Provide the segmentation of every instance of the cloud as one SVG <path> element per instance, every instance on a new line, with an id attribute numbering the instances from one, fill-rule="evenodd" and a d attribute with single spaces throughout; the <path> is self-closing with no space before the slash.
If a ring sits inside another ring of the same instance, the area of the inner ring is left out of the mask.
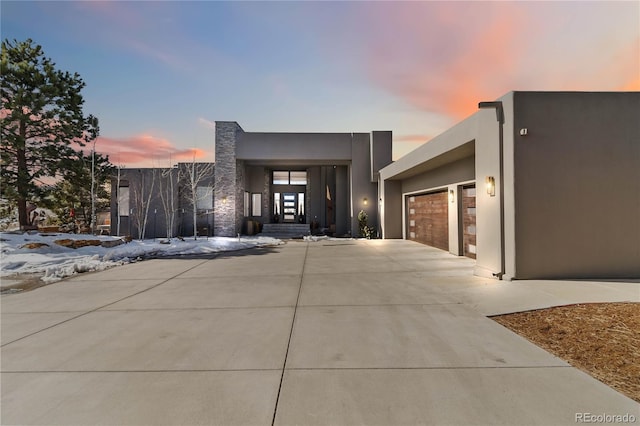
<path id="1" fill-rule="evenodd" d="M 194 72 L 194 67 L 191 60 L 184 53 L 184 48 L 187 44 L 182 31 L 178 28 L 173 18 L 176 12 L 175 7 L 171 2 L 156 2 L 152 4 L 143 2 L 107 1 L 91 1 L 87 2 L 71 2 L 71 11 L 58 11 L 59 6 L 52 7 L 54 14 L 66 13 L 60 18 L 74 22 L 70 27 L 84 37 L 89 37 L 106 45 L 152 59 L 175 70 L 183 72 Z"/>
<path id="2" fill-rule="evenodd" d="M 119 139 L 104 137 L 99 137 L 96 143 L 96 151 L 105 154 L 109 155 L 110 161 L 116 165 L 123 165 L 128 167 L 139 166 L 147 166 L 145 167 L 168 165 L 181 161 L 187 162 L 196 159 L 202 159 L 208 155 L 206 151 L 196 148 L 182 149 L 177 147 L 172 143 L 166 139 L 160 138 L 147 134 L 143 134 L 123 139 Z"/>
<path id="3" fill-rule="evenodd" d="M 380 2 L 361 7 L 354 5 L 344 30 L 329 35 L 329 42 L 335 50 L 345 46 L 356 53 L 344 56 L 376 86 L 422 111 L 439 114 L 459 120 L 475 112 L 479 101 L 495 99 L 512 90 L 638 90 L 640 47 L 638 41 L 639 27 L 629 16 L 637 16 L 639 6 L 630 3 L 484 2 Z M 349 34 L 358 33 L 355 40 L 349 40 Z"/>
<path id="4" fill-rule="evenodd" d="M 508 3 L 473 3 L 455 4 L 430 2 L 417 4 L 403 4 L 390 10 L 378 7 L 375 12 L 384 14 L 376 18 L 390 20 L 386 31 L 381 31 L 368 45 L 366 68 L 371 79 L 377 84 L 416 107 L 424 110 L 448 115 L 460 119 L 476 111 L 478 100 L 493 99 L 509 90 L 509 81 L 520 55 L 517 47 L 517 29 L 523 20 L 522 11 Z"/>
<path id="5" fill-rule="evenodd" d="M 216 17 L 219 5 L 207 2 L 135 1 L 90 1 L 86 2 L 69 2 L 70 6 L 81 13 L 58 12 L 59 6 L 51 6 L 52 12 L 65 15 L 60 18 L 69 21 L 69 28 L 76 32 L 78 37 L 90 37 L 92 41 L 133 56 L 151 60 L 164 69 L 202 81 L 206 85 L 210 84 L 212 69 L 218 74 L 237 75 L 243 71 L 243 67 L 228 53 L 226 48 L 217 48 L 221 40 L 208 38 L 208 31 L 201 34 L 197 27 L 201 25 L 211 25 L 211 20 L 204 22 L 205 16 Z"/>
<path id="6" fill-rule="evenodd" d="M 626 46 L 622 47 L 616 54 L 614 60 L 611 64 L 610 72 L 608 77 L 615 77 L 615 75 L 623 75 L 624 81 L 615 89 L 623 91 L 640 91 L 640 36 Z"/>

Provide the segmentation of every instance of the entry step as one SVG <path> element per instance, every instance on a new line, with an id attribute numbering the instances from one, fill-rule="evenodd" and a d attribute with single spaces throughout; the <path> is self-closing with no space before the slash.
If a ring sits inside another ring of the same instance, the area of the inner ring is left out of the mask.
<path id="1" fill-rule="evenodd" d="M 276 223 L 274 224 L 264 224 L 262 231 L 259 235 L 272 237 L 279 238 L 300 238 L 310 234 L 310 224 L 280 223 Z"/>

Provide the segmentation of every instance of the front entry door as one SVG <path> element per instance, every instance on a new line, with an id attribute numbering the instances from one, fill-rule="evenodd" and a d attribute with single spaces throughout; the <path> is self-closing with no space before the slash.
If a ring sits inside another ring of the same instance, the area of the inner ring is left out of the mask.
<path id="1" fill-rule="evenodd" d="M 296 216 L 298 212 L 298 198 L 296 193 L 283 193 L 282 202 L 283 223 L 296 223 Z"/>

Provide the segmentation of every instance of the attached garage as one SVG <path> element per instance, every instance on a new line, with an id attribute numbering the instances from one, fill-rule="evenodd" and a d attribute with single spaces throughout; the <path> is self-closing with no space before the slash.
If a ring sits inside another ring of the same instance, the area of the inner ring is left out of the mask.
<path id="1" fill-rule="evenodd" d="M 380 170 L 380 213 L 383 238 L 406 238 L 446 250 L 451 254 L 475 259 L 474 274 L 482 277 L 502 279 L 635 279 L 640 276 L 640 245 L 637 237 L 640 233 L 640 158 L 640 129 L 637 118 L 640 107 L 640 92 L 521 92 L 509 92 L 498 99 L 479 102 L 477 112 Z M 448 245 L 445 238 L 447 227 L 444 219 L 448 209 Z M 446 190 L 449 197 L 448 206 L 444 207 Z"/>
<path id="2" fill-rule="evenodd" d="M 407 239 L 414 241 L 444 250 L 449 250 L 448 207 L 448 199 L 447 190 L 425 194 L 407 196 Z"/>

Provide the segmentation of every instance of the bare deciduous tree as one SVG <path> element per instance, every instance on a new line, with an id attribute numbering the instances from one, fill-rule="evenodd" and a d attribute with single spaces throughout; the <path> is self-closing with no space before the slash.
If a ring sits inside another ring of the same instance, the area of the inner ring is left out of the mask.
<path id="1" fill-rule="evenodd" d="M 176 190 L 178 174 L 178 170 L 170 166 L 170 167 L 161 171 L 161 177 L 158 181 L 159 187 L 159 192 L 164 212 L 166 231 L 166 236 L 169 240 L 173 237 L 173 233 L 177 209 L 176 200 Z"/>
<path id="2" fill-rule="evenodd" d="M 149 209 L 154 195 L 154 188 L 158 173 L 158 169 L 152 167 L 151 172 L 151 176 L 146 179 L 144 172 L 142 173 L 139 181 L 131 188 L 133 205 L 135 213 L 134 216 L 139 235 L 138 236 L 140 240 L 144 240 L 146 233 L 146 229 L 148 218 Z M 145 180 L 151 180 L 151 183 L 146 183 Z"/>
<path id="3" fill-rule="evenodd" d="M 196 163 L 194 154 L 193 161 L 180 169 L 183 178 L 186 184 L 186 189 L 183 196 L 192 207 L 194 239 L 197 239 L 197 213 L 199 203 L 212 198 L 214 188 L 212 182 L 214 167 L 214 163 Z"/>
<path id="4" fill-rule="evenodd" d="M 120 236 L 121 220 L 121 210 L 120 205 L 122 201 L 121 198 L 121 170 L 122 166 L 118 164 L 117 171 L 116 181 L 117 213 L 116 235 Z"/>

